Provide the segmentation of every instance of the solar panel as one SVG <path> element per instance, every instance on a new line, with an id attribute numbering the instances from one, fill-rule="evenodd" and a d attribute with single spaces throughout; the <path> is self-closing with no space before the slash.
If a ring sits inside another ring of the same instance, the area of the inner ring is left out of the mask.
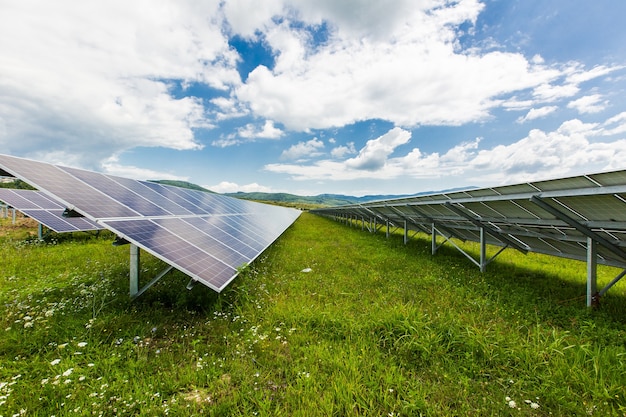
<path id="1" fill-rule="evenodd" d="M 62 205 L 51 199 L 40 192 L 31 190 L 9 189 L 0 188 L 0 200 L 50 229 L 58 233 L 81 231 L 90 231 L 104 229 L 104 227 L 99 225 L 93 221 L 85 218 L 77 217 L 64 217 L 63 213 L 65 209 Z"/>
<path id="2" fill-rule="evenodd" d="M 407 229 L 430 233 L 433 240 L 433 252 L 436 252 L 436 236 L 491 244 L 585 261 L 593 257 L 599 263 L 626 269 L 626 171 L 615 171 L 560 179 L 421 196 L 318 209 L 312 212 L 353 223 L 357 221 L 364 224 L 373 218 L 384 222 L 388 221 L 397 226 L 405 224 Z M 480 266 L 482 270 L 491 260 L 486 260 L 482 246 Z M 600 291 L 601 295 L 622 276 Z"/>
<path id="3" fill-rule="evenodd" d="M 152 182 L 140 181 L 73 168 L 64 167 L 0 154 L 0 169 L 32 185 L 56 201 L 115 233 L 122 239 L 148 252 L 209 287 L 219 292 L 235 278 L 241 267 L 252 261 L 283 233 L 299 217 L 299 210 L 241 200 L 207 192 L 179 188 Z"/>

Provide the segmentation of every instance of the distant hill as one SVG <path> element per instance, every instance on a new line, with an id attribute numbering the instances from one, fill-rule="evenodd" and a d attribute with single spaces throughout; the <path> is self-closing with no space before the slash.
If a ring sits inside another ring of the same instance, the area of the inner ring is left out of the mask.
<path id="1" fill-rule="evenodd" d="M 241 192 L 224 194 L 236 198 L 251 200 L 273 202 L 294 205 L 300 204 L 304 205 L 325 206 L 334 206 L 363 203 L 372 201 L 411 197 L 436 193 L 451 192 L 473 188 L 475 187 L 464 187 L 438 191 L 429 191 L 412 194 L 390 195 L 370 195 L 359 197 L 337 194 L 322 194 L 314 196 L 302 196 L 285 193 L 267 193 L 257 192 L 247 193 Z"/>
<path id="2" fill-rule="evenodd" d="M 224 195 L 235 198 L 272 203 L 288 206 L 304 208 L 311 208 L 325 206 L 335 206 L 364 203 L 372 201 L 411 197 L 436 193 L 451 192 L 473 188 L 475 187 L 463 187 L 438 191 L 429 191 L 412 194 L 389 195 L 385 194 L 377 195 L 370 195 L 359 197 L 337 194 L 322 194 L 314 196 L 303 196 L 286 193 L 245 192 L 225 193 Z M 214 193 L 214 192 L 198 185 L 186 181 L 164 180 L 149 180 L 152 182 L 207 192 Z"/>

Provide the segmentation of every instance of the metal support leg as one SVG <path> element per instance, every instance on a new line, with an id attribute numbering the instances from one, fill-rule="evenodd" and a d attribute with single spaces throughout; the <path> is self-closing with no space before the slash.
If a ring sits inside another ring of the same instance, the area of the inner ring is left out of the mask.
<path id="1" fill-rule="evenodd" d="M 38 225 L 38 238 L 41 242 L 43 239 L 43 226 L 40 222 Z"/>
<path id="2" fill-rule="evenodd" d="M 390 224 L 388 219 L 387 218 L 386 225 L 386 238 L 389 238 L 390 234 Z"/>
<path id="3" fill-rule="evenodd" d="M 16 215 L 17 211 L 14 207 L 12 210 L 12 224 L 16 224 Z"/>
<path id="4" fill-rule="evenodd" d="M 597 304 L 598 300 L 597 283 L 597 245 L 595 241 L 589 237 L 587 239 L 587 307 L 591 307 Z"/>
<path id="5" fill-rule="evenodd" d="M 404 222 L 404 244 L 406 245 L 408 242 L 408 224 L 406 220 Z"/>
<path id="6" fill-rule="evenodd" d="M 438 248 L 436 240 L 437 236 L 437 230 L 435 226 L 435 223 L 431 223 L 431 247 L 432 255 L 436 254 Z"/>
<path id="7" fill-rule="evenodd" d="M 484 272 L 486 269 L 487 264 L 486 253 L 486 247 L 485 230 L 481 226 L 480 231 L 480 272 Z"/>
<path id="8" fill-rule="evenodd" d="M 140 265 L 139 267 L 140 259 L 140 252 L 138 247 L 134 244 L 130 244 L 130 295 L 133 299 L 138 293 L 139 289 L 139 279 Z"/>

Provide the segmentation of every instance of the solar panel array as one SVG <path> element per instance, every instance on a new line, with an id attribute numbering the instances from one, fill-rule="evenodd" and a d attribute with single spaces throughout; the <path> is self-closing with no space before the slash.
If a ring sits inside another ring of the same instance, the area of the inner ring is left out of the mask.
<path id="1" fill-rule="evenodd" d="M 626 269 L 626 171 L 614 171 L 546 181 L 531 182 L 512 185 L 385 200 L 313 210 L 316 214 L 368 224 L 385 224 L 430 234 L 433 239 L 433 254 L 436 250 L 436 235 L 442 236 L 448 241 L 452 238 L 517 249 L 523 252 L 535 252 L 589 262 L 592 256 L 594 262 Z M 488 263 L 481 247 L 481 269 Z M 610 285 L 618 281 L 624 274 L 620 274 Z M 593 255 L 590 254 L 591 241 L 594 245 Z M 587 280 L 596 280 L 589 275 Z"/>
<path id="2" fill-rule="evenodd" d="M 68 210 L 72 210 L 116 233 L 121 238 L 132 243 L 168 263 L 192 278 L 219 292 L 235 278 L 240 268 L 253 260 L 283 233 L 301 215 L 299 210 L 241 200 L 211 193 L 180 188 L 151 182 L 135 180 L 78 169 L 65 167 L 0 154 L 0 169 L 28 183 L 58 202 Z"/>
<path id="3" fill-rule="evenodd" d="M 58 233 L 82 231 L 90 231 L 104 229 L 104 227 L 89 219 L 82 217 L 67 217 L 63 216 L 65 207 L 39 191 L 29 190 L 0 188 L 0 200 L 50 229 Z"/>
<path id="4" fill-rule="evenodd" d="M 617 171 L 546 181 L 532 182 L 513 185 L 469 190 L 379 201 L 314 210 L 318 214 L 342 217 L 351 216 L 358 219 L 376 219 L 398 225 L 406 221 L 409 229 L 431 233 L 433 225 L 440 228 L 443 235 L 476 242 L 480 242 L 480 228 L 487 230 L 487 243 L 500 246 L 510 246 L 525 251 L 536 252 L 586 261 L 588 236 L 601 243 L 598 249 L 599 262 L 626 268 L 626 171 Z"/>

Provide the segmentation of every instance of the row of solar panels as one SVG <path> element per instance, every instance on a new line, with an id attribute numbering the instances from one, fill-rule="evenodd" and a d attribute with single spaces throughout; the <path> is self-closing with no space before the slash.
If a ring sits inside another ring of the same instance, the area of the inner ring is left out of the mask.
<path id="1" fill-rule="evenodd" d="M 395 225 L 406 225 L 410 229 L 431 234 L 434 226 L 443 235 L 469 241 L 480 242 L 481 230 L 486 233 L 488 244 L 512 247 L 523 251 L 535 252 L 586 261 L 588 237 L 598 244 L 598 263 L 626 268 L 626 171 L 617 171 L 546 181 L 532 182 L 499 187 L 485 188 L 380 201 L 314 210 L 316 214 L 384 223 L 388 221 Z"/>
<path id="2" fill-rule="evenodd" d="M 54 165 L 0 154 L 0 175 L 17 177 L 39 190 L 24 193 L 16 190 L 8 191 L 0 198 L 12 206 L 56 230 L 69 227 L 111 230 L 121 238 L 156 256 L 192 278 L 219 292 L 235 278 L 240 268 L 253 260 L 283 233 L 301 215 L 298 210 L 241 200 L 212 193 L 186 189 Z M 78 226 L 79 219 L 87 225 Z M 71 226 L 62 225 L 59 220 L 66 222 Z M 73 217 L 74 213 L 84 217 Z"/>

